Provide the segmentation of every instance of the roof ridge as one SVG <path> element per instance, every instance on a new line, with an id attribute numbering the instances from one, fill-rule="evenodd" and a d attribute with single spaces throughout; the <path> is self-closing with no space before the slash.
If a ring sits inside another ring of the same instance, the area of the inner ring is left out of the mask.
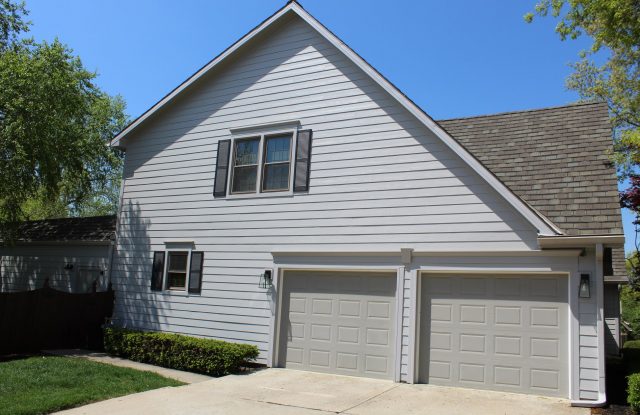
<path id="1" fill-rule="evenodd" d="M 493 117 L 506 115 L 527 113 L 534 112 L 540 112 L 568 108 L 583 106 L 596 105 L 602 105 L 606 103 L 602 101 L 589 101 L 587 102 L 576 102 L 568 104 L 553 106 L 521 110 L 517 110 L 485 114 L 469 116 L 438 119 L 437 121 L 440 122 L 471 119 Z"/>

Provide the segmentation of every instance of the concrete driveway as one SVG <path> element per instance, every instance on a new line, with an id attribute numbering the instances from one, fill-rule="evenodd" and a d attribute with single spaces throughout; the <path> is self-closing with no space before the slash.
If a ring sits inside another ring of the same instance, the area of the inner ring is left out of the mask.
<path id="1" fill-rule="evenodd" d="M 108 414 L 112 415 L 131 414 L 243 414 L 258 413 L 262 415 L 279 414 L 319 415 L 326 413 L 375 415 L 380 414 L 478 415 L 515 414 L 522 415 L 545 414 L 588 415 L 590 410 L 582 408 L 572 408 L 566 400 L 526 395 L 422 385 L 397 384 L 387 381 L 278 369 L 267 369 L 247 375 L 229 376 L 175 388 L 164 388 L 100 402 L 62 412 L 66 414 Z"/>

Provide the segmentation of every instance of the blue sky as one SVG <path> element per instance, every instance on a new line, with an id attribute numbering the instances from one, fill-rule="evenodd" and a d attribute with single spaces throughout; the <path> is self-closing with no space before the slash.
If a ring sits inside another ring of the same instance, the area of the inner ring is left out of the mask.
<path id="1" fill-rule="evenodd" d="M 554 32 L 555 21 L 551 18 L 539 19 L 532 24 L 523 22 L 523 15 L 533 9 L 536 0 L 433 1 L 385 0 L 300 0 L 304 7 L 383 74 L 433 117 L 439 119 L 560 105 L 576 101 L 578 96 L 564 87 L 565 78 L 572 72 L 568 64 L 578 59 L 579 51 L 588 47 L 588 39 L 561 42 Z M 283 5 L 285 0 L 238 0 L 230 1 L 180 0 L 91 1 L 71 0 L 26 0 L 33 23 L 31 34 L 38 40 L 52 40 L 57 37 L 72 48 L 82 59 L 86 67 L 99 73 L 97 83 L 110 94 L 120 94 L 126 99 L 129 114 L 135 118 L 207 62 Z M 627 251 L 633 247 L 632 217 L 627 211 L 624 215 Z"/>

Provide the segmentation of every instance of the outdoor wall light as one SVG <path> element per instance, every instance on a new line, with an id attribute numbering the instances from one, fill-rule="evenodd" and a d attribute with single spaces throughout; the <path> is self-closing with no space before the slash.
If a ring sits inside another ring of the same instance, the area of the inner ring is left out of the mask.
<path id="1" fill-rule="evenodd" d="M 590 292 L 590 275 L 588 274 L 581 274 L 579 288 L 579 297 L 582 298 L 589 298 L 591 297 Z"/>
<path id="2" fill-rule="evenodd" d="M 268 269 L 267 269 L 260 275 L 259 282 L 259 287 L 262 288 L 268 288 L 272 287 L 272 270 Z"/>

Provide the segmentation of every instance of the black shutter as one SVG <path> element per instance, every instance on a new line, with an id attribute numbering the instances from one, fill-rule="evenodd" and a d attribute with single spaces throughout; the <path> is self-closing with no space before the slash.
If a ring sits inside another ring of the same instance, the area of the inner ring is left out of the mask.
<path id="1" fill-rule="evenodd" d="M 218 143 L 217 157 L 215 174 L 214 191 L 213 193 L 214 197 L 226 197 L 230 150 L 231 146 L 231 140 L 220 140 Z"/>
<path id="2" fill-rule="evenodd" d="M 151 283 L 151 290 L 156 291 L 161 291 L 162 287 L 164 270 L 165 251 L 155 251 L 154 253 L 152 270 Z"/>
<path id="3" fill-rule="evenodd" d="M 202 278 L 203 268 L 203 252 L 197 251 L 193 251 L 191 254 L 190 275 L 189 278 L 189 293 L 200 293 L 201 291 Z"/>
<path id="4" fill-rule="evenodd" d="M 311 154 L 312 134 L 312 130 L 303 130 L 298 131 L 297 138 L 296 154 L 294 176 L 294 186 L 293 188 L 294 192 L 301 192 L 308 191 L 309 185 L 310 158 Z"/>
<path id="5" fill-rule="evenodd" d="M 612 248 L 604 248 L 603 259 L 603 275 L 606 276 L 610 276 L 614 275 L 613 266 L 613 261 Z"/>

